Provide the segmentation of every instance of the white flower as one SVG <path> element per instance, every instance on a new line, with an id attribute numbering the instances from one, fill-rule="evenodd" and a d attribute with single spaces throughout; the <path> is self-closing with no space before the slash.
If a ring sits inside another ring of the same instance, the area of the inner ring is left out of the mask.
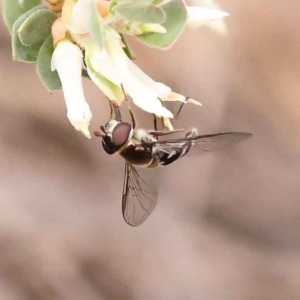
<path id="1" fill-rule="evenodd" d="M 172 91 L 171 88 L 159 82 L 156 82 L 135 65 L 126 55 L 123 49 L 123 44 L 120 35 L 99 16 L 99 31 L 93 22 L 99 1 L 97 0 L 79 0 L 74 4 L 73 0 L 69 0 L 64 2 L 66 8 L 63 12 L 66 27 L 73 40 L 85 50 L 85 61 L 88 73 L 91 79 L 113 103 L 113 105 L 121 105 L 124 99 L 123 88 L 127 95 L 131 97 L 135 105 L 147 112 L 163 118 L 168 127 L 172 128 L 169 118 L 173 118 L 173 114 L 162 104 L 162 101 L 179 101 L 185 103 L 192 103 L 197 105 L 201 105 L 199 102 L 185 97 Z M 84 97 L 81 79 L 82 61 L 82 52 L 80 48 L 68 40 L 61 40 L 57 45 L 53 55 L 53 66 L 58 71 L 62 84 L 68 111 L 68 117 L 74 127 L 78 130 L 82 132 L 88 137 L 90 137 L 88 129 L 92 115 L 88 105 Z M 153 24 L 137 24 L 142 31 L 157 29 L 159 25 Z M 194 11 L 191 7 L 191 21 L 193 18 Z M 160 32 L 165 33 L 165 29 L 159 29 Z M 95 45 L 96 40 L 99 45 Z"/>
<path id="2" fill-rule="evenodd" d="M 116 68 L 118 72 L 121 77 L 122 83 L 126 93 L 131 97 L 135 105 L 139 106 L 142 109 L 147 112 L 152 113 L 160 117 L 166 117 L 173 118 L 173 114 L 167 109 L 163 106 L 158 96 L 158 92 L 137 74 L 138 67 L 136 67 L 132 61 L 128 58 L 123 50 L 121 40 L 116 38 L 112 38 L 107 40 L 107 47 L 110 57 Z M 143 73 L 141 70 L 139 74 Z"/>
<path id="3" fill-rule="evenodd" d="M 86 137 L 90 138 L 89 125 L 92 115 L 88 104 L 85 99 L 82 84 L 82 53 L 79 47 L 75 45 L 69 40 L 62 40 L 57 44 L 52 57 L 52 71 L 57 70 L 59 76 L 61 81 L 67 109 L 67 115 L 71 123 L 75 128 L 77 130 L 82 132 Z"/>
<path id="4" fill-rule="evenodd" d="M 186 6 L 188 17 L 186 24 L 188 26 L 192 28 L 197 28 L 201 26 L 205 25 L 210 22 L 213 21 L 219 20 L 229 15 L 227 12 L 219 10 L 213 9 L 204 8 L 195 6 Z"/>
<path id="5" fill-rule="evenodd" d="M 89 32 L 90 20 L 92 10 L 94 5 L 93 0 L 78 0 L 74 5 L 72 9 L 71 16 L 70 20 L 68 21 L 67 28 L 73 32 L 71 33 L 78 34 L 85 34 Z"/>

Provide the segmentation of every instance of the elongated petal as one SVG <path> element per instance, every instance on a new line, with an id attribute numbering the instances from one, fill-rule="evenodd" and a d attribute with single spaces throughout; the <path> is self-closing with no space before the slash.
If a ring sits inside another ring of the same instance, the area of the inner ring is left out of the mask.
<path id="1" fill-rule="evenodd" d="M 120 105 L 124 99 L 124 95 L 121 86 L 122 81 L 117 69 L 116 69 L 107 52 L 105 49 L 101 49 L 94 44 L 86 44 L 85 47 L 85 60 L 88 74 L 91 79 L 98 87 L 110 100 L 115 102 L 116 104 Z"/>
<path id="2" fill-rule="evenodd" d="M 136 76 L 131 70 L 130 67 L 131 65 L 133 70 L 135 67 L 133 66 L 123 50 L 121 40 L 113 40 L 108 41 L 108 52 L 113 62 L 121 77 L 122 81 L 125 91 L 132 99 L 135 105 L 139 106 L 139 107 L 147 112 L 156 114 L 159 117 L 166 117 L 173 118 L 173 114 L 169 110 L 164 107 L 159 99 L 156 90 L 152 88 L 140 78 L 147 76 L 140 73 L 140 77 Z M 151 77 L 148 81 L 151 82 Z"/>
<path id="3" fill-rule="evenodd" d="M 223 11 L 212 9 L 205 8 L 194 6 L 187 6 L 186 9 L 187 9 L 188 17 L 186 24 L 188 26 L 193 28 L 197 28 L 206 24 L 212 21 L 215 21 L 223 18 L 230 15 L 228 13 Z"/>
<path id="4" fill-rule="evenodd" d="M 185 103 L 189 103 L 201 106 L 201 103 L 193 99 L 189 98 L 186 97 L 180 94 L 173 92 L 172 91 L 170 87 L 160 82 L 155 81 L 149 76 L 145 73 L 137 66 L 130 60 L 128 60 L 128 67 L 130 71 L 131 72 L 139 79 L 144 83 L 150 88 L 156 92 L 156 96 L 162 100 L 163 101 L 177 101 Z"/>
<path id="5" fill-rule="evenodd" d="M 91 15 L 93 8 L 94 10 L 93 4 L 94 6 L 93 0 L 78 0 L 76 4 L 73 7 L 72 15 L 69 20 L 67 24 L 67 28 L 74 34 L 85 34 L 89 32 L 89 28 Z"/>
<path id="6" fill-rule="evenodd" d="M 126 92 L 133 100 L 134 104 L 138 106 L 146 112 L 153 113 L 159 117 L 164 117 L 173 118 L 173 114 L 169 110 L 164 107 L 161 102 L 157 97 L 155 91 L 151 90 L 150 88 L 137 78 L 133 75 L 129 73 L 124 78 L 124 88 Z"/>
<path id="7" fill-rule="evenodd" d="M 89 125 L 92 115 L 88 103 L 86 102 L 83 90 L 81 72 L 82 74 L 82 53 L 79 47 L 67 40 L 62 40 L 57 45 L 52 57 L 52 69 L 57 71 L 61 81 L 66 104 L 67 110 L 67 115 L 71 123 L 75 128 L 77 130 L 82 132 L 86 137 L 90 138 Z"/>
<path id="8" fill-rule="evenodd" d="M 166 117 L 163 117 L 163 122 L 164 126 L 170 130 L 171 131 L 175 130 L 174 129 L 174 128 L 172 124 L 170 119 Z"/>
<path id="9" fill-rule="evenodd" d="M 116 85 L 120 85 L 122 81 L 120 76 L 116 68 L 110 58 L 105 48 L 101 49 L 97 46 L 93 44 L 88 45 L 90 46 L 85 47 L 86 51 L 86 56 L 90 57 L 89 58 L 90 63 L 95 71 L 103 76 Z"/>
<path id="10" fill-rule="evenodd" d="M 128 67 L 130 72 L 132 73 L 143 82 L 156 91 L 158 97 L 162 98 L 169 94 L 172 91 L 171 88 L 162 83 L 154 81 L 152 78 L 145 73 L 135 64 L 130 60 L 128 58 Z"/>

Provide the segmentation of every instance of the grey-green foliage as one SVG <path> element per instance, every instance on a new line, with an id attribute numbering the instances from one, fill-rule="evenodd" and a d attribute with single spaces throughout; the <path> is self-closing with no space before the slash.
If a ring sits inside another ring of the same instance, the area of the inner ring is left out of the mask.
<path id="1" fill-rule="evenodd" d="M 52 35 L 49 35 L 42 45 L 38 54 L 38 57 L 36 63 L 36 70 L 39 77 L 42 82 L 46 87 L 49 91 L 56 90 L 61 88 L 61 82 L 60 80 L 57 72 L 51 70 L 51 63 L 52 55 L 54 50 L 53 45 L 53 40 Z"/>
<path id="2" fill-rule="evenodd" d="M 119 4 L 115 6 L 114 6 L 113 10 L 119 14 L 120 16 L 126 20 L 139 22 L 142 23 L 155 23 L 160 24 L 166 21 L 166 15 L 163 9 L 157 6 L 147 3 L 125 3 L 123 4 Z"/>
<path id="3" fill-rule="evenodd" d="M 13 59 L 18 61 L 31 62 L 35 62 L 37 58 L 40 49 L 44 41 L 49 35 L 51 32 L 51 26 L 55 19 L 55 14 L 44 6 L 36 6 L 19 17 L 13 26 L 12 33 L 12 49 Z M 43 28 L 40 33 L 34 30 L 32 31 L 28 28 L 32 28 L 33 25 L 38 28 L 44 27 Z M 23 39 L 26 44 L 22 43 Z M 20 37 L 22 37 L 22 41 L 21 41 Z M 47 15 L 49 17 L 44 17 Z"/>
<path id="4" fill-rule="evenodd" d="M 47 9 L 42 9 L 35 12 L 25 20 L 18 30 L 19 37 L 22 44 L 26 46 L 30 46 L 43 43 L 48 36 L 51 31 L 52 24 L 56 20 L 57 16 L 55 13 Z"/>
<path id="5" fill-rule="evenodd" d="M 18 18 L 23 14 L 34 7 L 41 4 L 41 0 L 21 0 L 23 1 L 17 0 L 2 0 L 3 8 L 2 13 L 4 22 L 10 33 L 12 33 L 12 29 L 13 25 Z"/>
<path id="6" fill-rule="evenodd" d="M 149 33 L 137 36 L 135 37 L 139 40 L 143 42 L 149 46 L 158 48 L 165 49 L 169 47 L 174 43 L 181 33 L 184 28 L 187 17 L 187 14 L 185 6 L 181 0 L 173 0 L 160 7 L 165 11 L 166 17 L 166 21 L 160 25 L 167 29 L 167 33 L 163 34 L 159 33 Z"/>

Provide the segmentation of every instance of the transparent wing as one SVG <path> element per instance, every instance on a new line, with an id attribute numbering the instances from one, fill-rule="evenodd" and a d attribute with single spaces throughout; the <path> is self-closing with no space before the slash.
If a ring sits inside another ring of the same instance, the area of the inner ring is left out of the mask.
<path id="1" fill-rule="evenodd" d="M 253 135 L 249 133 L 237 132 L 226 132 L 228 133 L 223 133 L 203 135 L 192 137 L 185 137 L 180 139 L 176 139 L 164 141 L 160 141 L 154 144 L 161 150 L 166 153 L 171 153 L 177 150 L 178 151 L 189 143 L 191 143 L 191 148 L 195 148 L 191 153 L 195 155 L 206 152 L 210 152 L 220 150 L 234 145 L 251 137 Z"/>
<path id="2" fill-rule="evenodd" d="M 125 173 L 123 190 L 122 205 L 122 211 L 124 219 L 129 225 L 134 226 L 138 226 L 144 222 L 147 219 L 154 209 L 157 203 L 157 199 L 158 197 L 156 189 L 151 186 L 141 177 L 133 166 L 127 163 L 125 165 Z"/>
<path id="3" fill-rule="evenodd" d="M 210 152 L 219 150 L 230 147 L 234 145 L 251 137 L 253 135 L 252 134 L 240 132 L 230 132 L 226 133 L 222 133 L 210 135 L 202 136 L 198 136 L 197 139 L 193 140 L 192 145 L 192 147 L 194 147 L 201 151 L 206 152 Z"/>

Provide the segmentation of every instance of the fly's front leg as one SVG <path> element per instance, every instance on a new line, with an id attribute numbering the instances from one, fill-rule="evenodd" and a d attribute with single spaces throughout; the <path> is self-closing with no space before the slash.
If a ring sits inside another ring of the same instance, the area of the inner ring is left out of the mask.
<path id="1" fill-rule="evenodd" d="M 158 128 L 157 125 L 157 118 L 155 114 L 153 114 L 154 120 L 153 121 L 154 129 L 157 133 Z"/>
<path id="2" fill-rule="evenodd" d="M 107 97 L 105 98 L 108 100 L 110 108 L 110 118 L 108 119 L 112 119 L 113 115 L 113 106 L 111 100 Z"/>
<path id="3" fill-rule="evenodd" d="M 131 109 L 130 104 L 125 91 L 122 83 L 121 86 L 126 102 L 128 107 L 128 108 L 132 121 L 132 126 L 134 130 L 136 127 L 136 123 L 134 115 L 132 110 Z"/>
<path id="4" fill-rule="evenodd" d="M 115 120 L 121 122 L 122 122 L 122 118 L 119 106 L 118 105 L 114 105 L 116 106 L 113 106 L 113 108 L 115 116 Z"/>
<path id="5" fill-rule="evenodd" d="M 108 99 L 110 107 L 110 121 L 113 117 L 113 113 L 115 116 L 115 120 L 121 122 L 122 122 L 122 118 L 119 105 L 114 101 L 109 99 L 110 98 L 106 97 Z"/>

